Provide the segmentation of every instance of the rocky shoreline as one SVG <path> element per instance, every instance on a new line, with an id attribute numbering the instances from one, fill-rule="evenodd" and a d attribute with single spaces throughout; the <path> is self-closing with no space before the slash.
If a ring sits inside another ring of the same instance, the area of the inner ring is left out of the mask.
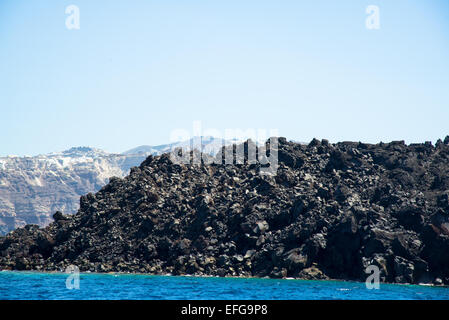
<path id="1" fill-rule="evenodd" d="M 44 229 L 30 224 L 0 238 L 0 270 L 15 270 L 60 271 L 72 263 L 82 271 L 101 272 L 127 272 L 152 274 L 197 275 L 349 280 L 366 281 L 366 266 L 375 265 L 380 269 L 382 282 L 399 283 L 449 284 L 449 136 L 433 145 L 429 143 L 407 145 L 402 141 L 374 144 L 347 142 L 332 144 L 325 140 L 314 140 L 306 146 L 279 138 L 278 154 L 279 167 L 275 176 L 261 176 L 259 164 L 243 164 L 181 165 L 173 163 L 167 154 L 148 158 L 123 179 L 115 178 L 98 192 L 81 197 L 79 212 L 73 216 L 55 213 L 54 222 Z"/>

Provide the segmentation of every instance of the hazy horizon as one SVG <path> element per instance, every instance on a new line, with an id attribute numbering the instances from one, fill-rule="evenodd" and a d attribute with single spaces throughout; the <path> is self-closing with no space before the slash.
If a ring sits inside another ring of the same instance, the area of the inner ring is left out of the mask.
<path id="1" fill-rule="evenodd" d="M 90 146 L 114 153 L 119 153 L 143 145 L 159 145 L 169 143 L 172 130 L 182 129 L 192 132 L 192 122 L 200 120 L 204 129 L 213 128 L 221 132 L 227 129 L 278 129 L 279 135 L 291 140 L 308 142 L 314 138 L 340 141 L 387 142 L 400 139 L 410 143 L 444 139 L 449 132 L 449 3 L 443 0 L 417 1 L 354 0 L 334 1 L 235 1 L 218 2 L 190 1 L 137 1 L 100 3 L 86 0 L 42 1 L 5 0 L 0 3 L 0 155 L 35 155 L 66 150 L 78 146 Z M 66 7 L 76 5 L 80 11 L 80 30 L 69 30 L 66 26 Z M 366 7 L 378 5 L 380 28 L 372 30 L 366 27 Z"/>

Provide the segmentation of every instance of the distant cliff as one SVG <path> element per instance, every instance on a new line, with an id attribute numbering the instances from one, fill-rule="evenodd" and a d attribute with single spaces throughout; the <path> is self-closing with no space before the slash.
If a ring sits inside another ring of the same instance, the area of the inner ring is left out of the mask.
<path id="1" fill-rule="evenodd" d="M 16 228 L 29 224 L 37 224 L 43 227 L 53 221 L 52 214 L 58 210 L 67 213 L 75 213 L 79 207 L 79 197 L 84 194 L 98 190 L 109 181 L 112 176 L 122 177 L 129 173 L 129 167 L 136 166 L 146 158 L 145 154 L 133 155 L 110 154 L 100 150 L 85 147 L 71 149 L 63 152 L 31 157 L 0 157 L 0 234 L 4 234 Z"/>
<path id="2" fill-rule="evenodd" d="M 75 213 L 79 207 L 79 197 L 85 194 L 98 191 L 101 187 L 108 183 L 110 176 L 123 177 L 127 175 L 131 167 L 137 166 L 149 155 L 159 155 L 165 152 L 169 152 L 173 147 L 181 147 L 189 149 L 193 147 L 202 146 L 205 152 L 211 154 L 216 154 L 223 144 L 231 143 L 218 138 L 210 137 L 195 137 L 189 140 L 156 146 L 141 146 L 127 151 L 122 154 L 112 154 L 101 150 L 88 147 L 77 147 L 63 152 L 29 157 L 0 157 L 0 236 L 10 231 L 28 224 L 36 224 L 43 227 L 53 221 L 52 214 L 56 211 L 61 211 L 67 214 Z"/>

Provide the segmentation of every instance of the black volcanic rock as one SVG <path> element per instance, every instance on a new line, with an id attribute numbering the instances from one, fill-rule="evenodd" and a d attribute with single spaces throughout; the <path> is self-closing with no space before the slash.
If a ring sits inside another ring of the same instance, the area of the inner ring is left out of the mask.
<path id="1" fill-rule="evenodd" d="M 172 162 L 168 154 L 148 158 L 125 178 L 114 178 L 98 192 L 81 197 L 78 214 L 71 216 L 57 212 L 54 216 L 55 222 L 43 229 L 30 225 L 14 231 L 0 239 L 0 268 L 23 270 L 61 270 L 73 263 L 83 271 L 107 272 L 111 271 L 231 276 L 292 277 L 311 279 L 335 278 L 365 281 L 367 275 L 364 271 L 369 264 L 379 266 L 382 281 L 418 283 L 424 282 L 449 283 L 449 136 L 434 146 L 430 143 L 406 145 L 403 141 L 375 144 L 348 142 L 333 144 L 315 139 L 308 145 L 295 144 L 279 138 L 279 167 L 276 176 L 261 176 L 257 164 L 178 165 Z"/>

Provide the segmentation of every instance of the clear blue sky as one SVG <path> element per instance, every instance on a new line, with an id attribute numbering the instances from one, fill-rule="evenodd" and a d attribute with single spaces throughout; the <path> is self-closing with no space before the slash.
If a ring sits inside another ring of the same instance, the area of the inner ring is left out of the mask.
<path id="1" fill-rule="evenodd" d="M 174 0 L 144 1 L 42 0 L 38 1 L 0 0 L 0 154 L 31 155 L 63 150 L 73 146 L 93 146 L 112 152 L 120 152 L 142 144 L 156 145 L 168 142 L 172 130 L 179 128 L 191 130 L 193 120 L 201 120 L 203 128 L 278 129 L 281 135 L 293 140 L 308 141 L 315 137 L 336 141 L 349 140 L 373 142 L 403 139 L 408 142 L 435 141 L 449 134 L 449 0 L 375 0 L 305 1 L 225 0 L 220 1 Z M 67 30 L 65 8 L 72 3 L 80 8 L 80 30 Z M 367 5 L 378 5 L 380 9 L 380 30 L 365 29 Z"/>

